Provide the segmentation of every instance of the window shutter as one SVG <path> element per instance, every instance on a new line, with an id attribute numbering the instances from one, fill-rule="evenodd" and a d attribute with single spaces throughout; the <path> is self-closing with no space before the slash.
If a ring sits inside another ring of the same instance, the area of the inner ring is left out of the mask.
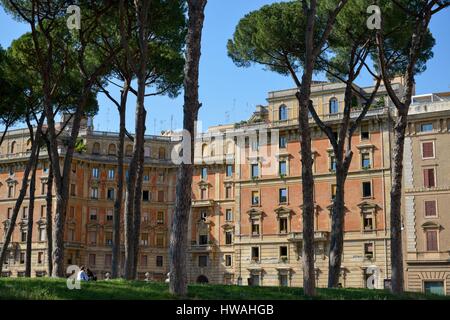
<path id="1" fill-rule="evenodd" d="M 426 142 L 422 144 L 423 158 L 430 158 L 434 157 L 434 153 L 433 142 Z"/>
<path id="2" fill-rule="evenodd" d="M 427 234 L 427 251 L 436 251 L 438 250 L 437 245 L 437 231 L 428 231 Z"/>
<path id="3" fill-rule="evenodd" d="M 429 187 L 435 187 L 435 180 L 434 173 L 434 169 L 428 169 L 429 181 Z"/>
<path id="4" fill-rule="evenodd" d="M 434 201 L 425 201 L 425 216 L 436 216 L 436 202 Z"/>

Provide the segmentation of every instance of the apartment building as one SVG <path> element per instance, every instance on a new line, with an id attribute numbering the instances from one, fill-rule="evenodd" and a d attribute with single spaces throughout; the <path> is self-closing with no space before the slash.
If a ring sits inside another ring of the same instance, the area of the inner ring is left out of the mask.
<path id="1" fill-rule="evenodd" d="M 404 207 L 406 278 L 406 288 L 412 291 L 420 291 L 441 294 L 450 294 L 450 219 L 447 206 L 450 202 L 450 139 L 450 93 L 438 93 L 415 97 L 410 113 L 409 124 L 405 142 L 404 179 Z"/>
<path id="2" fill-rule="evenodd" d="M 236 123 L 216 126 L 197 136 L 195 146 L 195 167 L 192 191 L 193 199 L 189 227 L 188 261 L 190 282 L 274 286 L 302 286 L 302 196 L 301 159 L 297 117 L 298 103 L 293 89 L 268 93 L 267 105 L 257 107 L 250 119 Z M 449 222 L 445 214 L 446 199 L 449 195 L 448 168 L 445 160 L 448 152 L 450 121 L 449 93 L 414 97 L 405 150 L 404 232 L 406 284 L 407 290 L 448 292 L 450 234 L 446 232 Z M 389 205 L 390 201 L 392 128 L 395 111 L 382 85 L 373 105 L 353 137 L 353 159 L 346 184 L 344 249 L 340 283 L 344 287 L 386 287 L 390 278 Z M 118 134 L 95 131 L 90 121 L 84 121 L 80 136 L 86 148 L 75 154 L 70 179 L 70 198 L 65 234 L 65 264 L 88 265 L 101 279 L 111 268 L 112 217 L 117 175 L 116 161 Z M 177 166 L 169 156 L 180 141 L 176 135 L 168 133 L 162 136 L 146 136 L 142 224 L 140 239 L 139 278 L 144 278 L 147 271 L 153 280 L 160 281 L 166 278 L 169 232 L 174 207 Z M 327 138 L 311 119 L 315 183 L 315 254 L 316 284 L 322 287 L 327 285 L 328 256 L 333 200 L 335 192 L 335 162 L 332 148 Z M 30 144 L 27 130 L 13 130 L 8 133 L 0 150 L 0 240 L 6 228 L 19 190 L 24 165 L 29 155 Z M 46 152 L 42 150 L 39 164 L 32 263 L 34 276 L 46 276 L 45 196 L 49 165 Z M 315 82 L 312 88 L 312 99 L 320 118 L 337 131 L 342 119 L 345 86 L 339 83 Z M 25 246 L 28 196 L 21 209 L 2 276 L 22 276 L 25 268 Z M 360 114 L 363 101 L 355 97 L 351 118 L 355 119 Z M 132 152 L 132 141 L 126 141 L 126 164 Z M 354 87 L 369 96 L 373 87 Z M 400 94 L 404 88 L 399 80 L 393 87 Z M 64 154 L 64 144 L 59 149 Z"/>
<path id="3" fill-rule="evenodd" d="M 100 279 L 111 269 L 112 226 L 114 201 L 117 193 L 117 157 L 118 135 L 114 133 L 94 131 L 91 122 L 85 119 L 79 136 L 83 146 L 75 153 L 70 174 L 70 192 L 65 231 L 65 265 L 86 265 L 97 274 Z M 142 215 L 140 241 L 140 255 L 138 261 L 138 276 L 143 279 L 148 271 L 151 280 L 164 280 L 168 271 L 167 257 L 168 253 L 169 228 L 173 211 L 175 193 L 176 169 L 170 160 L 170 154 L 175 143 L 170 136 L 146 136 L 145 153 L 145 167 L 143 181 Z M 20 189 L 24 166 L 30 155 L 30 143 L 28 130 L 13 130 L 8 132 L 0 151 L 0 218 L 2 225 L 0 236 L 2 240 L 10 219 Z M 32 266 L 33 276 L 43 276 L 47 274 L 46 202 L 47 183 L 50 164 L 46 150 L 41 150 L 37 176 L 36 197 L 34 215 Z M 25 256 L 29 200 L 28 192 L 20 212 L 4 266 L 2 276 L 23 276 L 25 269 Z M 132 152 L 132 142 L 127 139 L 125 150 L 125 171 L 131 158 Z M 63 144 L 59 147 L 60 154 L 64 156 L 65 148 Z M 122 272 L 124 257 L 124 248 L 122 247 L 121 268 Z"/>

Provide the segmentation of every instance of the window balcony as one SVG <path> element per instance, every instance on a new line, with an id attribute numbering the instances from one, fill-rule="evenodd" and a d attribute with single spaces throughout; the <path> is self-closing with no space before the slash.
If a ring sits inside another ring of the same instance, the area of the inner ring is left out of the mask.
<path id="1" fill-rule="evenodd" d="M 302 242 L 303 240 L 303 232 L 290 232 L 288 236 L 288 241 L 293 242 Z M 329 236 L 329 232 L 327 231 L 315 231 L 314 234 L 314 240 L 317 241 L 327 241 Z"/>

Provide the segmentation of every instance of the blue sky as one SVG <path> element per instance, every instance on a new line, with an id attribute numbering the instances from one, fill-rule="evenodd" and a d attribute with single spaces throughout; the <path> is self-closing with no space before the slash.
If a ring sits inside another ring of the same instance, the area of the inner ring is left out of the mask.
<path id="1" fill-rule="evenodd" d="M 227 56 L 226 47 L 227 40 L 232 37 L 236 24 L 247 13 L 260 7 L 278 1 L 264 0 L 247 0 L 243 1 L 209 0 L 206 8 L 200 71 L 200 99 L 203 105 L 198 118 L 203 122 L 203 129 L 209 126 L 238 121 L 249 118 L 256 105 L 266 103 L 267 92 L 282 89 L 293 87 L 291 79 L 265 70 L 260 66 L 253 66 L 249 68 L 237 68 Z M 434 51 L 434 58 L 428 62 L 428 67 L 425 73 L 417 77 L 417 94 L 446 91 L 450 91 L 450 39 L 448 35 L 450 16 L 449 9 L 432 18 L 431 29 L 437 41 Z M 146 99 L 147 114 L 147 134 L 154 134 L 166 129 L 179 129 L 182 124 L 182 109 L 183 101 L 181 93 L 178 98 L 172 99 L 165 97 L 154 97 Z M 99 94 L 100 111 L 94 120 L 95 129 L 105 131 L 118 131 L 118 117 L 115 106 L 105 97 Z M 0 9 L 0 43 L 4 48 L 8 47 L 12 40 L 28 31 L 28 26 L 14 21 Z M 134 129 L 134 99 L 130 99 L 128 107 L 127 127 L 130 131 Z M 358 83 L 363 86 L 371 83 L 371 79 L 364 75 Z M 117 90 L 111 87 L 111 92 L 118 96 Z"/>

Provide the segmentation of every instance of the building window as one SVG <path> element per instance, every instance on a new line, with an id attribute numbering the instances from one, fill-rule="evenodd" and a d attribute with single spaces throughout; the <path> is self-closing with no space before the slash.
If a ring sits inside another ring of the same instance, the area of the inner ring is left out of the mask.
<path id="1" fill-rule="evenodd" d="M 8 198 L 13 198 L 14 196 L 14 186 L 10 185 L 9 187 L 8 185 Z"/>
<path id="2" fill-rule="evenodd" d="M 336 196 L 337 189 L 337 185 L 336 184 L 332 184 L 334 185 L 331 185 L 331 199 L 332 201 L 335 200 Z"/>
<path id="3" fill-rule="evenodd" d="M 89 243 L 93 245 L 95 245 L 97 242 L 97 232 L 95 231 L 89 231 Z"/>
<path id="4" fill-rule="evenodd" d="M 226 209 L 226 217 L 225 215 L 226 221 L 231 221 L 233 220 L 233 216 L 232 209 Z"/>
<path id="5" fill-rule="evenodd" d="M 363 212 L 363 225 L 364 231 L 373 231 L 374 229 L 374 217 L 372 212 Z"/>
<path id="6" fill-rule="evenodd" d="M 432 132 L 433 130 L 433 124 L 431 123 L 423 123 L 425 124 L 421 124 L 420 129 L 421 132 Z"/>
<path id="7" fill-rule="evenodd" d="M 20 264 L 24 264 L 25 262 L 25 254 L 26 253 L 22 252 L 20 254 Z"/>
<path id="8" fill-rule="evenodd" d="M 68 241 L 75 241 L 75 230 L 73 228 L 69 228 L 68 231 Z"/>
<path id="9" fill-rule="evenodd" d="M 113 188 L 108 188 L 107 193 L 107 199 L 110 200 L 114 200 L 115 198 L 115 189 Z"/>
<path id="10" fill-rule="evenodd" d="M 44 195 L 46 193 L 47 187 L 47 182 L 43 182 L 45 181 L 41 182 L 41 195 Z"/>
<path id="11" fill-rule="evenodd" d="M 148 190 L 143 190 L 142 194 L 143 196 L 142 198 L 144 202 L 146 202 L 150 201 L 150 191 Z"/>
<path id="12" fill-rule="evenodd" d="M 279 202 L 280 204 L 284 204 L 287 203 L 287 199 L 288 195 L 287 190 L 286 188 L 283 188 L 279 189 Z"/>
<path id="13" fill-rule="evenodd" d="M 46 205 L 41 205 L 40 213 L 40 217 L 43 218 L 47 217 L 46 216 L 46 212 L 47 208 Z"/>
<path id="14" fill-rule="evenodd" d="M 254 206 L 259 205 L 259 191 L 252 191 L 252 205 Z"/>
<path id="15" fill-rule="evenodd" d="M 330 155 L 330 169 L 329 167 L 330 172 L 335 172 L 336 170 L 336 159 L 334 155 Z"/>
<path id="16" fill-rule="evenodd" d="M 160 248 L 164 247 L 165 243 L 165 239 L 164 234 L 160 233 L 157 233 L 156 236 L 156 247 Z"/>
<path id="17" fill-rule="evenodd" d="M 13 208 L 8 208 L 7 211 L 7 218 L 8 220 L 11 219 L 12 214 L 13 210 Z"/>
<path id="18" fill-rule="evenodd" d="M 108 246 L 112 246 L 113 242 L 112 236 L 113 238 L 113 233 L 111 232 L 105 232 L 105 244 Z"/>
<path id="19" fill-rule="evenodd" d="M 43 257 L 44 253 L 42 252 L 38 252 L 38 257 L 37 262 L 38 264 L 42 264 L 43 262 Z"/>
<path id="20" fill-rule="evenodd" d="M 226 170 L 226 176 L 228 177 L 232 177 L 233 173 L 233 166 L 231 165 L 227 165 Z"/>
<path id="21" fill-rule="evenodd" d="M 93 154 L 97 155 L 100 154 L 100 144 L 98 143 L 94 143 L 92 153 Z"/>
<path id="22" fill-rule="evenodd" d="M 331 114 L 335 114 L 339 112 L 339 107 L 338 100 L 335 98 L 331 98 L 329 102 L 329 113 Z"/>
<path id="23" fill-rule="evenodd" d="M 283 148 L 282 149 L 286 148 L 287 144 L 287 139 L 285 135 L 280 135 L 279 138 L 279 148 Z"/>
<path id="24" fill-rule="evenodd" d="M 106 254 L 105 257 L 105 266 L 110 267 L 112 264 L 112 255 L 110 254 Z"/>
<path id="25" fill-rule="evenodd" d="M 279 108 L 279 119 L 280 121 L 284 121 L 288 119 L 288 114 L 287 110 L 288 111 L 286 106 L 285 105 L 281 105 Z"/>
<path id="26" fill-rule="evenodd" d="M 164 224 L 164 222 L 165 218 L 164 213 L 163 211 L 159 211 L 158 213 L 157 211 L 157 224 L 161 224 L 160 225 Z"/>
<path id="27" fill-rule="evenodd" d="M 140 237 L 141 239 L 140 244 L 143 246 L 148 246 L 149 244 L 148 237 L 148 233 L 141 233 L 141 237 Z"/>
<path id="28" fill-rule="evenodd" d="M 251 233 L 253 236 L 257 236 L 260 235 L 260 225 L 259 220 L 251 220 Z"/>
<path id="29" fill-rule="evenodd" d="M 286 234 L 288 231 L 288 219 L 284 217 L 279 219 L 279 232 L 282 234 Z"/>
<path id="30" fill-rule="evenodd" d="M 114 144 L 110 144 L 108 148 L 108 154 L 111 155 L 116 155 L 117 151 L 116 153 L 116 145 Z"/>
<path id="31" fill-rule="evenodd" d="M 225 234 L 225 244 L 227 245 L 231 245 L 233 242 L 233 235 L 231 231 L 227 231 Z"/>
<path id="32" fill-rule="evenodd" d="M 70 188 L 70 192 L 71 196 L 76 196 L 76 186 L 75 184 L 71 184 Z"/>
<path id="33" fill-rule="evenodd" d="M 230 255 L 225 255 L 225 266 L 227 267 L 231 267 L 232 265 L 232 256 Z"/>
<path id="34" fill-rule="evenodd" d="M 163 256 L 156 256 L 156 266 L 159 267 L 163 267 Z"/>
<path id="35" fill-rule="evenodd" d="M 362 126 L 361 127 L 361 140 L 369 140 L 370 136 L 369 131 L 369 127 L 366 125 Z"/>
<path id="36" fill-rule="evenodd" d="M 108 172 L 108 179 L 110 180 L 114 180 L 115 176 L 115 170 L 113 169 L 109 169 Z"/>
<path id="37" fill-rule="evenodd" d="M 41 228 L 43 227 L 39 228 L 39 241 L 43 242 L 47 240 L 46 237 L 46 228 Z"/>
<path id="38" fill-rule="evenodd" d="M 374 257 L 374 246 L 372 242 L 369 242 L 364 244 L 364 257 L 368 260 L 372 260 Z"/>
<path id="39" fill-rule="evenodd" d="M 283 160 L 279 162 L 279 175 L 282 176 L 286 176 L 287 174 L 287 162 Z"/>
<path id="40" fill-rule="evenodd" d="M 260 247 L 252 247 L 251 250 L 251 261 L 255 262 L 259 262 L 260 255 L 259 248 Z"/>
<path id="41" fill-rule="evenodd" d="M 225 191 L 225 197 L 226 199 L 230 199 L 231 198 L 232 190 L 231 186 L 226 186 Z"/>
<path id="42" fill-rule="evenodd" d="M 91 198 L 94 199 L 98 199 L 98 195 L 99 193 L 98 194 L 98 190 L 99 192 L 98 187 L 92 187 L 91 190 Z"/>
<path id="43" fill-rule="evenodd" d="M 204 168 L 201 168 L 201 179 L 203 180 L 207 180 L 207 173 L 208 169 L 206 167 L 202 167 Z"/>
<path id="44" fill-rule="evenodd" d="M 112 209 L 108 209 L 106 215 L 106 221 L 113 221 L 113 211 Z"/>
<path id="45" fill-rule="evenodd" d="M 425 232 L 426 234 L 426 251 L 438 251 L 438 231 L 436 230 L 429 230 Z"/>
<path id="46" fill-rule="evenodd" d="M 151 157 L 151 148 L 149 147 L 145 147 L 144 150 L 144 157 L 149 158 Z"/>
<path id="47" fill-rule="evenodd" d="M 22 218 L 24 219 L 28 219 L 28 207 L 23 207 L 22 212 Z"/>
<path id="48" fill-rule="evenodd" d="M 146 267 L 148 264 L 148 256 L 146 255 L 141 255 L 141 266 Z"/>
<path id="49" fill-rule="evenodd" d="M 433 168 L 428 168 L 423 170 L 424 180 L 424 187 L 429 188 L 435 187 L 436 186 L 435 179 L 435 169 Z"/>
<path id="50" fill-rule="evenodd" d="M 90 211 L 90 220 L 92 221 L 96 221 L 97 219 L 97 209 L 92 208 Z"/>
<path id="51" fill-rule="evenodd" d="M 158 155 L 160 160 L 165 160 L 166 156 L 166 152 L 165 148 L 161 147 L 160 149 L 159 147 Z"/>
<path id="52" fill-rule="evenodd" d="M 371 160 L 370 153 L 362 153 L 361 156 L 361 163 L 362 169 L 370 169 L 371 167 Z"/>
<path id="53" fill-rule="evenodd" d="M 208 243 L 208 234 L 206 233 L 202 233 L 200 234 L 199 235 L 199 245 L 207 245 Z"/>
<path id="54" fill-rule="evenodd" d="M 198 258 L 198 266 L 201 267 L 207 267 L 208 265 L 208 256 L 206 255 L 200 255 Z"/>
<path id="55" fill-rule="evenodd" d="M 26 242 L 27 240 L 27 231 L 23 230 L 22 232 L 21 230 L 21 242 Z"/>
<path id="56" fill-rule="evenodd" d="M 435 157 L 434 152 L 434 142 L 430 141 L 432 142 L 423 142 L 422 145 L 422 158 L 425 159 L 431 159 Z"/>
<path id="57" fill-rule="evenodd" d="M 164 192 L 163 190 L 159 190 L 158 193 L 158 202 L 164 202 Z"/>
<path id="58" fill-rule="evenodd" d="M 288 256 L 288 247 L 286 246 L 280 246 L 279 249 L 279 256 L 280 260 L 287 260 Z"/>
<path id="59" fill-rule="evenodd" d="M 251 177 L 254 178 L 258 178 L 259 176 L 259 168 L 258 164 L 252 164 L 251 167 Z"/>
<path id="60" fill-rule="evenodd" d="M 428 200 L 424 202 L 425 208 L 425 217 L 436 217 L 437 215 L 437 204 L 435 200 Z"/>
<path id="61" fill-rule="evenodd" d="M 96 179 L 100 178 L 99 177 L 99 169 L 97 168 L 93 168 L 92 171 L 92 177 Z"/>
<path id="62" fill-rule="evenodd" d="M 279 285 L 282 287 L 288 287 L 288 275 L 286 274 L 280 274 L 279 277 Z"/>
<path id="63" fill-rule="evenodd" d="M 428 294 L 445 295 L 444 286 L 444 281 L 424 281 L 424 291 L 427 295 Z"/>
<path id="64" fill-rule="evenodd" d="M 367 198 L 372 197 L 372 186 L 371 182 L 363 182 L 362 185 L 363 198 Z"/>
<path id="65" fill-rule="evenodd" d="M 96 254 L 89 254 L 89 265 L 91 266 L 95 266 L 96 264 Z"/>

